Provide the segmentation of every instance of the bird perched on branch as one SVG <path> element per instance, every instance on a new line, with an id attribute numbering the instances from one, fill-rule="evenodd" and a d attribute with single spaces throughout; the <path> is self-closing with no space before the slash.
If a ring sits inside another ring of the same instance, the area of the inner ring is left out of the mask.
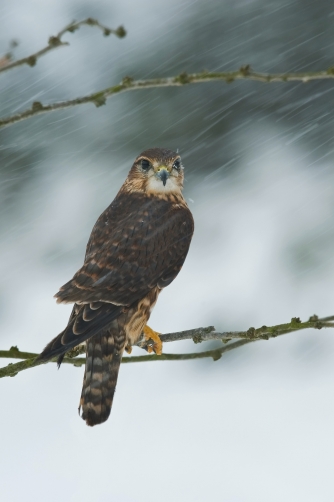
<path id="1" fill-rule="evenodd" d="M 58 303 L 75 303 L 67 327 L 46 346 L 38 359 L 45 361 L 58 356 L 59 366 L 67 351 L 86 341 L 86 364 L 79 410 L 82 409 L 82 418 L 92 427 L 107 420 L 110 413 L 122 356 L 124 349 L 130 352 L 131 346 L 137 343 L 143 335 L 153 343 L 153 350 L 161 355 L 162 344 L 158 334 L 146 325 L 160 292 L 173 281 L 178 274 L 187 255 L 194 229 L 193 219 L 182 194 L 184 176 L 180 155 L 167 149 L 153 148 L 145 151 L 137 157 L 124 183 L 114 200 L 98 219 L 92 231 L 86 250 L 84 264 L 69 282 L 62 286 L 55 296 Z"/>

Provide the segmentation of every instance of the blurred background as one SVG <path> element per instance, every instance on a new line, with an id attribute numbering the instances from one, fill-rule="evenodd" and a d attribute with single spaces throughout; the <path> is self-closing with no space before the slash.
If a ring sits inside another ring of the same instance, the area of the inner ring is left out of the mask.
<path id="1" fill-rule="evenodd" d="M 330 80 L 301 83 L 216 82 L 175 88 L 153 89 L 125 93 L 108 100 L 100 109 L 91 104 L 26 120 L 0 131 L 0 350 L 16 344 L 22 350 L 38 352 L 65 326 L 72 307 L 56 305 L 53 296 L 81 265 L 88 237 L 97 217 L 111 203 L 135 158 L 145 148 L 157 146 L 180 150 L 186 171 L 185 196 L 194 215 L 196 228 L 191 250 L 181 274 L 160 298 L 149 323 L 156 331 L 169 332 L 210 325 L 225 331 L 287 322 L 293 317 L 334 315 L 333 293 L 334 265 L 333 185 L 334 83 Z M 296 333 L 232 351 L 215 363 L 211 360 L 128 364 L 122 367 L 111 417 L 107 423 L 90 430 L 76 414 L 84 369 L 63 365 L 59 372 L 52 363 L 1 380 L 1 494 L 5 500 L 130 502 L 179 501 L 264 502 L 333 500 L 334 339 L 330 330 Z M 139 79 L 176 75 L 182 72 L 234 70 L 247 63 L 260 72 L 323 71 L 334 64 L 333 1 L 232 0 L 162 1 L 2 0 L 0 7 L 0 54 L 7 53 L 11 39 L 19 40 L 14 57 L 25 57 L 45 46 L 47 39 L 73 20 L 95 17 L 112 29 L 123 24 L 128 33 L 125 39 L 105 38 L 97 28 L 84 27 L 63 37 L 72 44 L 49 53 L 32 68 L 25 66 L 1 75 L 0 98 L 1 117 L 26 109 L 37 99 L 44 104 L 74 98 L 117 84 L 126 75 Z M 204 350 L 220 343 L 195 346 L 191 341 L 165 345 L 165 352 Z"/>

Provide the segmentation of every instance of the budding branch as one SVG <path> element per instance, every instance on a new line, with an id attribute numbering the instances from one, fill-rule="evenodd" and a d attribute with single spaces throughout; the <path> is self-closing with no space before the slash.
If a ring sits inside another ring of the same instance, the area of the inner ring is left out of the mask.
<path id="1" fill-rule="evenodd" d="M 122 363 L 128 363 L 154 361 L 165 361 L 188 360 L 206 358 L 211 358 L 215 361 L 220 359 L 224 353 L 240 347 L 246 344 L 261 340 L 268 340 L 275 337 L 300 330 L 311 328 L 319 330 L 323 328 L 334 328 L 334 316 L 330 316 L 325 318 L 320 319 L 315 315 L 310 317 L 308 321 L 303 322 L 298 318 L 292 318 L 289 323 L 277 325 L 271 327 L 263 326 L 257 329 L 251 327 L 247 331 L 225 332 L 217 332 L 213 326 L 160 335 L 160 337 L 163 343 L 185 340 L 193 340 L 195 344 L 213 340 L 218 340 L 222 342 L 223 346 L 210 350 L 199 352 L 179 354 L 146 355 L 140 356 L 123 357 Z M 15 346 L 6 351 L 0 351 L 0 358 L 20 359 L 24 360 L 16 364 L 11 363 L 5 367 L 0 368 L 0 378 L 8 376 L 15 376 L 22 371 L 45 363 L 46 362 L 36 361 L 38 354 L 27 352 L 22 352 Z M 80 366 L 85 364 L 85 358 L 76 357 L 85 352 L 85 346 L 80 346 L 68 352 L 66 357 L 63 359 L 63 363 L 71 364 L 75 366 Z M 141 339 L 137 345 L 146 348 L 150 345 L 150 339 L 144 345 Z M 56 358 L 49 362 L 57 362 Z"/>
<path id="2" fill-rule="evenodd" d="M 237 80 L 253 80 L 265 83 L 297 81 L 305 83 L 316 80 L 334 79 L 334 66 L 323 71 L 311 72 L 285 73 L 270 74 L 255 72 L 248 63 L 235 71 L 219 72 L 213 72 L 205 71 L 191 74 L 184 72 L 176 76 L 143 80 L 135 80 L 128 76 L 124 77 L 120 83 L 85 96 L 44 105 L 41 101 L 33 101 L 31 107 L 19 113 L 0 119 L 0 128 L 8 126 L 31 117 L 84 104 L 92 103 L 97 107 L 104 105 L 109 97 L 132 90 L 141 90 L 149 88 L 170 87 L 178 87 L 190 84 L 200 84 L 216 81 L 223 81 L 227 83 L 231 83 Z M 105 36 L 113 34 L 122 39 L 126 34 L 125 29 L 121 26 L 114 30 L 104 26 L 94 19 L 90 18 L 79 22 L 73 22 L 62 30 L 55 36 L 49 38 L 48 45 L 39 51 L 25 58 L 0 66 L 0 73 L 7 71 L 22 65 L 35 66 L 39 58 L 54 49 L 69 44 L 62 41 L 62 36 L 68 32 L 72 33 L 83 25 L 95 26 L 101 30 Z"/>

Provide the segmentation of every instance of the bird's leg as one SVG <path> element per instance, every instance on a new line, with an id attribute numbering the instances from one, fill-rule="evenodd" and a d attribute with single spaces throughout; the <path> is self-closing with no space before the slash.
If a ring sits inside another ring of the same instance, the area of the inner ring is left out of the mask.
<path id="1" fill-rule="evenodd" d="M 147 325 L 146 324 L 143 330 L 144 336 L 146 341 L 152 340 L 154 342 L 152 347 L 150 344 L 147 346 L 147 350 L 150 354 L 153 350 L 157 355 L 162 355 L 162 342 L 160 338 L 158 333 L 153 330 Z"/>
<path id="2" fill-rule="evenodd" d="M 132 346 L 128 343 L 125 347 L 126 348 L 124 348 L 127 353 L 130 354 L 131 354 L 132 350 Z"/>

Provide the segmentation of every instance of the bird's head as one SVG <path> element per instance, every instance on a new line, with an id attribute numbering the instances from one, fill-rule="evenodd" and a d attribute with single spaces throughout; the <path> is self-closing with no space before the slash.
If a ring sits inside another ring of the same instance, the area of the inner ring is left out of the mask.
<path id="1" fill-rule="evenodd" d="M 183 168 L 179 154 L 170 150 L 161 148 L 153 148 L 145 151 L 137 157 L 129 173 L 126 185 L 133 191 L 138 191 L 153 195 L 162 196 L 165 194 L 180 194 L 182 190 L 184 177 L 183 172 Z"/>

